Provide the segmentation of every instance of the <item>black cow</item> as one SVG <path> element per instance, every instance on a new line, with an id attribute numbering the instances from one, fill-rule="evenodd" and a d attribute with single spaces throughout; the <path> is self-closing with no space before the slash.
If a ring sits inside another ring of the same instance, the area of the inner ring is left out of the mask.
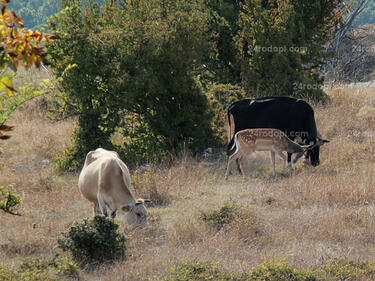
<path id="1" fill-rule="evenodd" d="M 228 108 L 228 119 L 229 125 L 228 142 L 228 151 L 232 146 L 234 134 L 239 131 L 250 128 L 275 128 L 281 130 L 291 139 L 304 144 L 314 144 L 314 148 L 308 151 L 305 156 L 306 159 L 310 158 L 311 164 L 315 166 L 319 165 L 319 146 L 329 141 L 319 138 L 315 121 L 313 109 L 306 101 L 289 97 L 261 97 L 263 98 L 241 100 L 233 103 Z M 288 152 L 288 166 L 291 162 L 291 154 Z"/>

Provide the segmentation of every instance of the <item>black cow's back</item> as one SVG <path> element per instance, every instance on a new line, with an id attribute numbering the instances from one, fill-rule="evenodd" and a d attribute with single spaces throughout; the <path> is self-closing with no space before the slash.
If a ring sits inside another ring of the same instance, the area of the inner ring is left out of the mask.
<path id="1" fill-rule="evenodd" d="M 314 140 L 317 136 L 317 132 L 313 109 L 308 103 L 303 100 L 287 97 L 263 97 L 256 99 L 247 99 L 232 103 L 228 108 L 228 117 L 232 114 L 234 122 L 234 133 L 244 129 L 253 128 L 275 128 L 284 132 L 289 138 L 294 139 L 299 136 L 306 141 Z"/>

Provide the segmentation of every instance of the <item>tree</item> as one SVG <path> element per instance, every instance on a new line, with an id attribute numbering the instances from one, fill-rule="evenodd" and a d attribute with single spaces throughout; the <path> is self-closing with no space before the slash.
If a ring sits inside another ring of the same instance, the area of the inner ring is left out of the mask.
<path id="1" fill-rule="evenodd" d="M 164 0 L 141 0 L 137 1 L 110 1 L 102 8 L 92 2 L 83 8 L 80 1 L 71 1 L 63 11 L 51 21 L 50 29 L 59 34 L 60 39 L 50 45 L 48 49 L 52 57 L 54 73 L 59 78 L 74 112 L 78 117 L 78 122 L 73 139 L 73 145 L 66 152 L 60 167 L 64 169 L 76 169 L 80 167 L 87 152 L 100 146 L 109 149 L 114 148 L 110 139 L 115 130 L 122 129 L 128 141 L 124 144 L 127 151 L 135 151 L 134 162 L 147 161 L 156 150 L 162 154 L 168 151 L 174 154 L 184 148 L 199 150 L 212 141 L 211 119 L 206 99 L 196 78 L 202 71 L 204 59 L 214 51 L 213 45 L 207 40 L 209 15 L 202 1 L 198 0 L 192 2 Z M 146 149 L 149 155 L 143 154 Z"/>
<path id="2" fill-rule="evenodd" d="M 342 20 L 342 16 L 340 12 L 342 1 L 338 0 L 332 1 L 315 0 L 311 1 L 297 0 L 256 0 L 252 1 L 246 0 L 239 18 L 240 30 L 236 40 L 241 61 L 243 85 L 248 93 L 256 96 L 275 95 L 279 96 L 288 95 L 308 98 L 316 100 L 325 99 L 321 87 L 324 79 L 318 73 L 319 67 L 323 66 L 323 58 L 331 54 L 324 53 L 324 47 L 330 36 L 339 25 Z"/>

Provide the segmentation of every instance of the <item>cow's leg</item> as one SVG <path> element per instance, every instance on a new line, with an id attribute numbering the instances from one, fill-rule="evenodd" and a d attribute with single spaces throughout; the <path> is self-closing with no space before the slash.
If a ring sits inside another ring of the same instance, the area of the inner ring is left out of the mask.
<path id="1" fill-rule="evenodd" d="M 102 194 L 98 192 L 97 196 L 99 208 L 101 212 L 101 214 L 107 217 L 108 217 L 107 206 L 107 205 L 105 201 L 105 195 Z"/>
<path id="2" fill-rule="evenodd" d="M 289 153 L 288 151 L 287 156 L 287 163 L 288 161 L 287 165 L 290 172 L 294 171 L 293 170 L 291 162 L 291 159 L 292 153 Z"/>
<path id="3" fill-rule="evenodd" d="M 98 215 L 99 213 L 100 215 L 100 210 L 98 202 L 95 202 L 94 205 L 94 216 Z"/>
<path id="4" fill-rule="evenodd" d="M 272 166 L 273 171 L 272 174 L 274 176 L 276 175 L 275 168 L 275 153 L 274 151 L 270 151 L 270 155 Z"/>
<path id="5" fill-rule="evenodd" d="M 116 210 L 114 211 L 112 211 L 110 216 L 113 220 L 116 216 Z"/>

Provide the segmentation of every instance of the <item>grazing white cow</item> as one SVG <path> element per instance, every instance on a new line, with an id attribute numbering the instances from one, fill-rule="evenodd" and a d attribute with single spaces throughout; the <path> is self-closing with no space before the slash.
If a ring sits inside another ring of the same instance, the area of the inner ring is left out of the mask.
<path id="1" fill-rule="evenodd" d="M 108 214 L 114 219 L 117 210 L 125 215 L 127 223 L 133 226 L 137 226 L 146 223 L 147 215 L 147 211 L 144 203 L 151 200 L 137 199 L 136 201 L 129 190 L 131 182 L 129 170 L 116 152 L 99 148 L 94 151 L 91 151 L 87 154 L 84 165 L 79 177 L 79 190 L 85 198 L 94 204 L 94 214 L 98 214 L 99 210 L 103 215 L 108 216 Z"/>

